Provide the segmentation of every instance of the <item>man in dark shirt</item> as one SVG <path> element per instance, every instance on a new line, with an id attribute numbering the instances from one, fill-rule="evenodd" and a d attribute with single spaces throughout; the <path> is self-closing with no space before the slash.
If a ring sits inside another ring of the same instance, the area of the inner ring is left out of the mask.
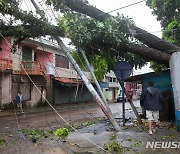
<path id="1" fill-rule="evenodd" d="M 23 97 L 21 93 L 22 92 L 19 92 L 16 97 L 16 100 L 18 112 L 20 112 L 24 113 L 23 108 L 22 110 Z"/>
<path id="2" fill-rule="evenodd" d="M 140 102 L 141 106 L 143 106 L 146 111 L 146 116 L 148 120 L 149 134 L 152 134 L 153 130 L 155 133 L 155 127 L 154 123 L 157 123 L 159 119 L 159 110 L 161 110 L 162 106 L 163 99 L 162 94 L 160 90 L 154 87 L 154 82 L 150 81 L 149 83 L 148 81 L 148 88 L 144 91 L 143 92 L 140 98 Z"/>

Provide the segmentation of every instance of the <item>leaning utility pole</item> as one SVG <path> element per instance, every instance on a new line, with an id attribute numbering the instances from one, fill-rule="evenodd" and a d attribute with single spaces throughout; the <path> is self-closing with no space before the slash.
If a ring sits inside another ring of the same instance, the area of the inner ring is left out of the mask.
<path id="1" fill-rule="evenodd" d="M 116 131 L 120 131 L 120 127 L 119 126 L 115 120 L 112 114 L 110 113 L 112 112 L 108 112 L 108 110 L 106 106 L 103 102 L 98 94 L 92 85 L 82 71 L 72 56 L 70 52 L 59 37 L 55 36 L 53 36 L 56 40 L 57 41 L 59 46 L 64 52 L 69 60 L 72 64 L 76 70 L 77 72 L 80 76 L 87 88 L 92 95 L 93 97 L 99 105 L 102 110 L 107 118 L 108 118 L 115 129 Z M 36 9 L 42 17 L 43 19 L 44 17 L 44 15 L 34 0 L 31 0 L 32 3 Z"/>
<path id="2" fill-rule="evenodd" d="M 69 60 L 72 64 L 77 72 L 80 76 L 87 88 L 95 100 L 99 105 L 102 110 L 106 116 L 108 118 L 115 129 L 116 131 L 120 131 L 120 127 L 119 126 L 115 120 L 111 112 L 108 112 L 108 108 L 107 107 L 102 100 L 92 85 L 89 81 L 87 77 L 84 74 L 74 59 L 70 53 L 70 52 L 59 37 L 55 37 L 55 38 L 58 43 L 58 44 L 64 52 L 68 58 Z"/>
<path id="3" fill-rule="evenodd" d="M 101 97 L 102 97 L 102 99 L 107 108 L 110 113 L 112 113 L 106 100 L 100 86 L 93 71 L 87 58 L 83 50 L 81 48 L 80 51 L 84 59 L 88 69 L 89 69 L 89 70 L 96 85 Z"/>

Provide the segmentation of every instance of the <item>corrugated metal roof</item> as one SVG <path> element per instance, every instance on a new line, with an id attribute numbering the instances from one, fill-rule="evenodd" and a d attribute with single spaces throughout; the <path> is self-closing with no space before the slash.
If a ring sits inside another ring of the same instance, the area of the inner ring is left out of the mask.
<path id="1" fill-rule="evenodd" d="M 56 80 L 62 83 L 67 84 L 82 84 L 82 81 L 81 81 L 74 79 L 66 78 L 62 78 L 58 77 L 60 78 L 53 78 Z"/>

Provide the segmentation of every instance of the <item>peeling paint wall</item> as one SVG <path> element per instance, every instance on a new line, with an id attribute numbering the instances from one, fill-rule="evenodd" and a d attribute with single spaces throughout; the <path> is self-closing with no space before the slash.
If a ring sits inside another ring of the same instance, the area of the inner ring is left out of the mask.
<path id="1" fill-rule="evenodd" d="M 3 105 L 8 104 L 11 102 L 11 75 L 6 73 L 0 73 L 0 86 L 2 91 L 1 92 L 1 96 L 2 96 L 1 100 L 1 104 Z"/>

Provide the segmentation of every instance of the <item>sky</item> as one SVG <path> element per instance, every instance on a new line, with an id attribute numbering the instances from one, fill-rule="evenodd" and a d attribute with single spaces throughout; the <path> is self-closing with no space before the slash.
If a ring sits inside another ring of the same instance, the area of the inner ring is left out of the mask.
<path id="1" fill-rule="evenodd" d="M 120 14 L 124 14 L 122 15 L 127 16 L 130 18 L 135 22 L 136 26 L 145 30 L 161 38 L 161 27 L 160 23 L 156 20 L 156 17 L 152 15 L 151 10 L 150 8 L 146 6 L 145 2 L 142 2 L 135 5 L 124 8 L 109 14 L 117 16 L 117 12 Z M 141 1 L 142 0 L 88 0 L 90 4 L 105 12 L 108 12 L 116 9 L 121 8 L 128 5 Z M 134 70 L 134 75 L 143 73 L 152 72 L 152 69 L 149 68 L 150 65 L 148 63 L 148 65 L 140 69 Z"/>
<path id="2" fill-rule="evenodd" d="M 155 32 L 153 34 L 159 37 L 161 37 L 161 27 L 160 23 L 156 20 L 156 17 L 151 14 L 151 12 L 150 8 L 146 6 L 145 2 L 142 2 L 135 5 L 124 8 L 109 14 L 117 16 L 117 12 L 119 12 L 119 14 L 122 14 L 129 17 L 130 18 L 132 18 L 136 25 L 137 26 L 149 32 Z M 90 4 L 105 12 L 109 12 L 109 11 L 123 7 L 137 2 L 141 1 L 143 0 L 88 0 Z"/>
<path id="3" fill-rule="evenodd" d="M 119 14 L 124 14 L 122 15 L 127 16 L 130 18 L 134 21 L 136 26 L 145 30 L 157 36 L 157 37 L 161 37 L 161 27 L 160 23 L 156 20 L 156 17 L 151 14 L 151 12 L 150 8 L 146 6 L 145 1 L 132 6 L 131 6 L 109 13 L 110 14 L 116 16 L 118 11 Z M 143 0 L 88 0 L 88 1 L 91 5 L 96 6 L 96 7 L 104 12 L 108 12 L 116 9 L 124 7 L 128 5 L 142 1 Z M 146 66 L 140 69 L 134 70 L 134 75 L 137 74 L 149 72 L 152 72 L 152 69 L 149 68 L 149 65 Z M 24 0 L 23 0 L 22 4 L 24 7 L 22 8 L 32 10 L 33 8 L 30 1 Z M 73 47 L 68 45 L 69 41 L 68 39 L 63 39 L 64 43 L 68 46 L 72 48 Z"/>

